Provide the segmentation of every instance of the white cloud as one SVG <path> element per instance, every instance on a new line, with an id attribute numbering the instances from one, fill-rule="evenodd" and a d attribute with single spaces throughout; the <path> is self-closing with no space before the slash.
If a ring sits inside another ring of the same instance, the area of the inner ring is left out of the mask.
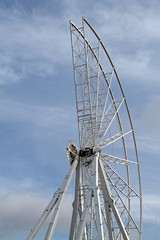
<path id="1" fill-rule="evenodd" d="M 20 76 L 10 67 L 4 66 L 5 67 L 1 67 L 0 70 L 0 84 L 3 85 L 14 83 L 20 80 Z"/>
<path id="2" fill-rule="evenodd" d="M 95 9 L 96 22 L 94 27 L 104 43 L 107 49 L 110 54 L 115 66 L 118 70 L 119 75 L 121 80 L 123 76 L 123 78 L 128 82 L 133 81 L 140 84 L 150 85 L 156 83 L 159 87 L 159 77 L 160 73 L 159 66 L 160 63 L 158 54 L 160 37 L 159 28 L 160 16 L 158 10 L 159 2 L 155 0 L 155 4 L 150 4 L 148 1 L 146 4 L 142 4 L 138 1 L 132 2 L 127 5 L 125 0 L 120 3 L 117 0 L 115 9 L 109 4 L 102 7 L 101 5 Z M 125 5 L 124 9 L 123 3 Z"/>
<path id="3" fill-rule="evenodd" d="M 136 45 L 154 40 L 160 40 L 160 33 L 156 32 L 159 26 L 160 17 L 158 13 L 158 6 L 160 5 L 158 1 L 154 4 L 142 4 L 138 1 L 132 2 L 126 5 L 126 1 L 119 2 L 118 0 L 115 8 L 113 3 L 113 5 L 106 4 L 102 8 L 101 4 L 95 11 L 98 17 L 96 20 L 99 25 L 99 30 L 104 36 L 112 38 L 112 40 L 130 42 L 134 43 Z M 111 27 L 106 28 L 107 24 Z M 122 2 L 125 6 L 125 9 L 122 3 Z"/>
<path id="4" fill-rule="evenodd" d="M 58 107 L 52 107 L 40 105 L 34 105 L 17 102 L 9 101 L 1 101 L 0 106 L 1 115 L 0 118 L 2 120 L 10 120 L 19 122 L 28 123 L 38 127 L 42 127 L 47 129 L 47 128 L 52 130 L 57 128 L 57 127 L 61 128 L 65 128 L 67 126 L 71 126 L 71 122 L 72 122 L 76 119 L 73 119 L 73 110 L 72 108 L 68 106 Z"/>
<path id="5" fill-rule="evenodd" d="M 1 71 L 0 80 L 0 84 L 6 84 L 17 81 L 31 75 L 42 77 L 47 76 L 53 76 L 56 72 L 55 64 L 67 64 L 68 60 L 68 55 L 71 59 L 71 52 L 69 34 L 69 27 L 68 20 L 73 19 L 78 26 L 81 25 L 81 18 L 84 13 L 91 19 L 92 24 L 107 47 L 108 51 L 112 53 L 111 56 L 116 59 L 116 65 L 121 69 L 134 80 L 139 78 L 149 82 L 152 76 L 158 84 L 159 69 L 158 64 L 155 64 L 158 58 L 156 54 L 157 49 L 154 46 L 159 43 L 160 37 L 158 24 L 160 20 L 159 12 L 157 11 L 159 3 L 153 4 L 143 5 L 137 2 L 126 6 L 126 12 L 117 1 L 116 8 L 110 4 L 93 3 L 92 8 L 86 8 L 83 3 L 73 1 L 71 2 L 63 2 L 63 16 L 57 16 L 41 13 L 36 9 L 29 14 L 22 9 L 0 10 L 1 19 L 0 23 L 1 41 L 1 48 L 2 49 L 0 60 Z M 6 67 L 9 69 L 8 74 L 4 75 Z M 90 18 L 90 10 L 95 18 Z M 96 20 L 95 24 L 92 23 Z M 4 61 L 6 58 L 6 64 Z"/>
<path id="6" fill-rule="evenodd" d="M 160 107 L 159 109 L 160 103 L 160 97 L 159 95 L 155 95 L 149 98 L 148 102 L 142 111 L 138 119 L 137 120 L 137 127 L 139 127 L 139 131 L 140 130 L 147 135 L 155 136 L 159 136 L 160 134 L 160 124 L 159 126 L 160 120 Z"/>
<path id="7" fill-rule="evenodd" d="M 118 54 L 115 58 L 115 63 L 118 69 L 119 75 L 122 80 L 123 78 L 123 83 L 128 82 L 134 81 L 134 83 L 141 85 L 145 83 L 153 86 L 156 84 L 160 85 L 159 84 L 159 80 L 158 76 L 160 75 L 160 71 L 159 68 L 154 68 L 153 70 L 153 66 L 151 62 L 152 61 L 152 57 L 150 53 L 146 51 L 144 51 L 140 49 L 138 52 L 136 50 L 134 53 L 128 54 Z"/>
<path id="8" fill-rule="evenodd" d="M 38 194 L 30 193 L 26 193 L 28 194 L 12 194 L 2 198 L 0 198 L 0 213 L 1 211 L 0 220 L 0 238 L 2 239 L 8 236 L 12 236 L 16 235 L 17 232 L 21 232 L 25 231 L 29 233 L 31 228 L 35 225 L 43 211 L 47 206 L 51 199 L 42 196 Z M 69 228 L 71 217 L 72 208 L 73 196 L 68 194 L 65 197 L 63 205 L 62 210 L 60 213 L 59 222 L 58 220 L 57 226 L 59 230 L 64 230 Z M 5 223 L 7 227 L 5 229 L 4 227 Z M 49 223 L 49 221 L 46 222 Z"/>
<path id="9" fill-rule="evenodd" d="M 156 154 L 160 154 L 160 150 L 159 145 L 160 147 L 160 140 L 158 136 L 157 138 L 152 136 L 153 137 L 140 135 L 142 136 L 137 135 L 136 138 L 137 139 L 138 149 L 145 153 L 152 153 L 156 155 Z"/>
<path id="10" fill-rule="evenodd" d="M 160 143 L 160 124 L 159 126 L 160 118 L 160 108 L 159 110 L 160 102 L 160 96 L 156 95 L 155 96 L 153 95 L 148 101 L 148 102 L 140 113 L 136 116 L 135 123 L 136 129 L 138 134 L 137 137 L 138 146 L 145 152 L 150 152 L 150 153 L 154 152 L 155 153 L 159 153 L 160 151 L 160 147 L 159 149 Z"/>
<path id="11" fill-rule="evenodd" d="M 6 10 L 0 10 L 0 28 L 1 40 L 0 44 L 1 48 L 0 57 L 0 84 L 6 84 L 14 82 L 24 78 L 31 75 L 42 77 L 47 76 L 53 76 L 55 73 L 55 64 L 62 64 L 68 60 L 68 55 L 70 52 L 70 47 L 69 32 L 69 28 L 67 29 L 64 22 L 57 19 L 57 18 L 44 15 L 34 14 L 27 14 L 22 11 Z M 6 69 L 9 70 L 7 74 Z"/>
<path id="12" fill-rule="evenodd" d="M 5 177 L 1 176 L 0 179 L 0 198 L 4 198 L 6 196 L 14 194 L 20 194 L 25 193 L 31 190 L 31 188 L 33 192 L 34 191 L 37 189 L 40 189 L 43 183 L 37 182 L 31 178 L 21 179 L 23 180 L 17 180 L 14 178 L 6 179 Z"/>
<path id="13" fill-rule="evenodd" d="M 38 194 L 30 193 L 25 194 L 11 194 L 7 196 L 0 199 L 0 213 L 1 211 L 0 220 L 0 238 L 2 239 L 7 236 L 16 234 L 16 232 L 21 232 L 25 231 L 29 233 L 30 229 L 34 226 L 37 221 L 45 208 L 47 206 L 51 199 Z M 156 224 L 160 224 L 159 213 L 160 215 L 160 196 L 156 195 L 143 195 L 143 222 L 146 222 Z M 60 213 L 59 219 L 57 225 L 58 231 L 62 231 L 69 229 L 71 218 L 72 207 L 73 197 L 71 194 L 67 194 L 64 201 L 63 206 Z M 139 215 L 138 208 L 135 201 L 133 205 L 135 217 Z M 48 219 L 44 227 L 46 228 L 49 223 Z M 4 228 L 4 224 L 8 223 L 7 224 L 7 228 Z"/>
<path id="14" fill-rule="evenodd" d="M 151 222 L 153 223 L 160 224 L 160 217 L 159 219 L 160 213 L 160 196 L 156 195 L 144 195 L 143 198 L 143 220 L 147 222 Z"/>
<path id="15" fill-rule="evenodd" d="M 143 222 L 146 222 L 154 224 L 159 224 L 160 226 L 160 217 L 159 219 L 160 211 L 160 196 L 155 194 L 151 195 L 147 194 L 143 194 L 145 195 L 142 195 L 142 216 Z M 139 208 L 137 207 L 139 202 L 133 201 L 133 211 L 135 214 L 135 216 L 139 216 Z"/>

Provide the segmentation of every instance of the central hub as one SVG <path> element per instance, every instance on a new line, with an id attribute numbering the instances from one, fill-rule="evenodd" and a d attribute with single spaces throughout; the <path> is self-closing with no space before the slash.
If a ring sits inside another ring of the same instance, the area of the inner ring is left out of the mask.
<path id="1" fill-rule="evenodd" d="M 94 155 L 94 153 L 93 148 L 85 148 L 84 150 L 80 150 L 79 152 L 79 156 L 82 157 L 89 157 L 93 155 Z"/>

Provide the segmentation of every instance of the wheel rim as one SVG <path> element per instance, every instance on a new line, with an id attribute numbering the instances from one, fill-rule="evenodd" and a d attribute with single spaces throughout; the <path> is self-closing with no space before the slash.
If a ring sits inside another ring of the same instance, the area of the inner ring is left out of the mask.
<path id="1" fill-rule="evenodd" d="M 103 164 L 107 180 L 115 203 L 126 231 L 131 239 L 141 239 L 142 213 L 141 190 L 141 186 L 139 165 L 138 156 L 133 127 L 127 103 L 119 78 L 111 60 L 102 42 L 90 24 L 83 17 L 82 22 L 84 26 L 80 29 L 71 21 L 71 36 L 73 60 L 76 97 L 77 114 L 79 131 L 79 141 L 81 150 L 90 149 L 94 151 L 100 151 L 99 160 Z M 86 205 L 86 198 L 91 179 L 92 171 L 92 163 L 95 157 L 93 155 L 80 158 L 80 174 L 81 178 L 78 195 L 81 196 L 79 209 Z M 84 234 L 83 239 L 98 239 L 98 229 L 96 232 L 96 227 L 97 223 L 95 217 L 95 210 L 92 197 L 90 203 L 89 213 Z M 99 196 L 101 204 L 101 213 L 104 232 L 104 239 L 109 239 L 108 221 L 104 207 L 104 198 L 103 198 L 101 182 L 99 180 Z M 113 213 L 111 213 L 111 218 L 110 222 L 113 228 L 114 239 L 123 239 L 119 227 L 118 227 Z M 133 204 L 139 207 L 138 217 L 134 211 Z M 92 38 L 96 43 L 95 47 L 91 47 Z M 105 70 L 101 65 L 105 60 Z M 84 30 L 87 28 L 88 32 Z"/>

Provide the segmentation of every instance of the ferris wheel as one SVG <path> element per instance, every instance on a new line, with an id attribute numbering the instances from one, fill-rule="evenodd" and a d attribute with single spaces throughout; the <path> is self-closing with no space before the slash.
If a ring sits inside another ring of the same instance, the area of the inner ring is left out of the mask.
<path id="1" fill-rule="evenodd" d="M 67 190 L 75 171 L 76 172 L 75 183 L 75 190 L 69 240 L 135 240 L 141 240 L 142 226 L 142 206 L 141 185 L 140 170 L 137 150 L 134 131 L 128 107 L 122 86 L 114 66 L 106 49 L 101 40 L 89 22 L 83 16 L 82 21 L 82 27 L 78 28 L 71 20 L 70 22 L 71 42 L 72 50 L 77 112 L 79 139 L 79 149 L 74 142 L 69 142 L 67 148 L 67 154 L 71 166 L 59 189 L 55 193 L 51 201 L 43 213 L 38 222 L 32 230 L 26 240 L 33 240 L 44 222 L 53 210 L 53 215 L 44 238 L 46 240 L 51 240 L 55 229 L 59 213 Z"/>

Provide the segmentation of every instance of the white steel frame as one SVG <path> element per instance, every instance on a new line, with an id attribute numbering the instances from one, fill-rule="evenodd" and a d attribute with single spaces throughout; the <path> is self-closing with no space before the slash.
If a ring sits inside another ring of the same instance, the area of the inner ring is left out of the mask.
<path id="1" fill-rule="evenodd" d="M 73 22 L 70 22 L 71 41 L 75 84 L 76 101 L 79 135 L 80 151 L 76 153 L 76 156 L 64 180 L 40 218 L 38 222 L 32 230 L 26 240 L 34 240 L 42 225 L 53 210 L 53 215 L 44 240 L 51 240 L 55 229 L 60 209 L 65 195 L 75 171 L 76 172 L 75 187 L 75 192 L 69 240 L 122 240 L 137 239 L 141 240 L 142 226 L 142 206 L 141 183 L 139 163 L 134 131 L 126 99 L 121 84 L 114 66 L 107 51 L 98 35 L 88 21 L 83 16 L 82 21 L 82 27 L 78 28 Z M 87 38 L 87 33 L 86 28 L 88 28 L 93 38 L 95 38 L 97 43 L 96 48 L 92 47 Z M 109 67 L 107 72 L 102 68 L 101 61 L 102 51 L 105 56 Z M 135 216 L 132 210 L 134 201 L 138 202 L 139 210 L 139 220 Z M 126 130 L 121 117 L 121 109 L 129 123 Z M 136 169 L 137 177 L 132 185 L 132 168 Z M 134 156 L 133 160 L 128 158 L 131 148 L 127 146 L 132 142 L 133 150 L 130 156 Z M 117 153 L 122 153 L 120 157 L 115 154 L 115 149 L 118 145 L 118 149 Z M 116 91 L 119 91 L 120 100 L 115 97 Z M 114 90 L 114 81 L 118 85 L 118 90 Z"/>

